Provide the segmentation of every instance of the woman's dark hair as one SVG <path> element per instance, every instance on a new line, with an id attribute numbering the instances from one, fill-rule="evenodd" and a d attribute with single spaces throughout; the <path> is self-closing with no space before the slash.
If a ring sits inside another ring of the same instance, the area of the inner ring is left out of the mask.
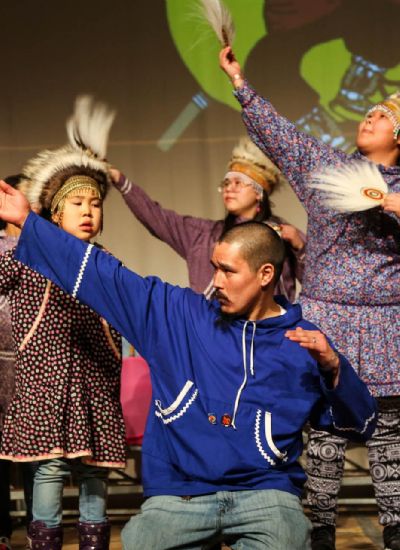
<path id="1" fill-rule="evenodd" d="M 11 175 L 4 178 L 4 181 L 8 184 L 14 188 L 16 188 L 21 179 L 22 175 L 23 174 L 18 174 L 14 175 Z M 7 224 L 7 223 L 0 219 L 0 230 L 4 230 L 6 228 Z"/>
<path id="2" fill-rule="evenodd" d="M 265 191 L 263 191 L 261 200 L 259 204 L 259 210 L 251 221 L 262 222 L 272 218 L 272 214 L 271 207 L 270 203 L 269 196 Z M 228 213 L 224 220 L 224 224 L 221 233 L 221 235 L 236 225 L 236 217 L 234 214 Z"/>

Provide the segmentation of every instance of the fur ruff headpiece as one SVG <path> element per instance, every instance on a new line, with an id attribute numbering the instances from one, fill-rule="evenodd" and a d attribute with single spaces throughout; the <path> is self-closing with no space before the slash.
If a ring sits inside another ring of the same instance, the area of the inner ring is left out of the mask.
<path id="1" fill-rule="evenodd" d="M 235 147 L 232 152 L 232 156 L 228 165 L 228 170 L 239 172 L 246 174 L 257 183 L 262 186 L 265 191 L 270 195 L 276 189 L 279 184 L 283 183 L 285 179 L 280 171 L 264 153 L 247 137 L 243 137 Z"/>
<path id="2" fill-rule="evenodd" d="M 367 112 L 367 116 L 372 113 L 376 111 L 380 111 L 384 113 L 388 118 L 391 122 L 393 126 L 394 139 L 397 140 L 400 130 L 400 90 L 375 105 Z"/>
<path id="3" fill-rule="evenodd" d="M 42 150 L 23 167 L 19 188 L 26 196 L 30 203 L 38 205 L 43 209 L 54 211 L 53 199 L 57 195 L 61 197 L 60 191 L 65 182 L 76 176 L 83 176 L 82 185 L 84 187 L 90 177 L 97 185 L 100 197 L 105 198 L 111 182 L 109 174 L 109 165 L 105 158 L 106 154 L 109 132 L 116 113 L 101 103 L 96 103 L 89 95 L 76 98 L 74 114 L 66 123 L 69 144 L 54 150 Z"/>

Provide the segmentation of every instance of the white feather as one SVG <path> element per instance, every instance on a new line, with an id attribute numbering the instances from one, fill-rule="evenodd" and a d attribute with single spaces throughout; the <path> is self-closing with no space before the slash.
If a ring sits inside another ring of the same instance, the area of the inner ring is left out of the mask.
<path id="1" fill-rule="evenodd" d="M 229 11 L 222 0 L 200 0 L 200 5 L 202 14 L 217 35 L 218 39 L 223 46 L 231 46 L 234 40 L 235 30 L 233 20 Z"/>
<path id="2" fill-rule="evenodd" d="M 382 202 L 384 197 L 388 192 L 388 187 L 375 164 L 365 161 L 356 161 L 343 165 L 333 167 L 329 167 L 319 172 L 311 174 L 312 182 L 310 186 L 324 192 L 324 204 L 329 208 L 342 212 L 354 212 L 367 210 L 379 206 Z"/>
<path id="3" fill-rule="evenodd" d="M 74 112 L 66 124 L 67 132 L 70 144 L 78 150 L 87 149 L 91 150 L 99 159 L 106 159 L 108 139 L 111 126 L 115 117 L 115 112 L 106 105 L 97 101 L 97 104 L 91 96 L 80 96 L 76 99 Z"/>

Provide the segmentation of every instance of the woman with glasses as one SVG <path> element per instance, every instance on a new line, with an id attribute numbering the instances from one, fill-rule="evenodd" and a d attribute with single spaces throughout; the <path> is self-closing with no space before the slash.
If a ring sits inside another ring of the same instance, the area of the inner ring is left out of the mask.
<path id="1" fill-rule="evenodd" d="M 218 188 L 227 212 L 225 219 L 217 221 L 178 214 L 174 211 L 162 208 L 159 203 L 154 201 L 138 186 L 129 180 L 115 168 L 111 172 L 114 184 L 121 193 L 127 205 L 138 220 L 148 229 L 151 234 L 170 245 L 186 262 L 188 267 L 190 285 L 193 290 L 204 293 L 209 298 L 212 294 L 212 287 L 213 269 L 210 263 L 211 253 L 215 243 L 223 231 L 238 223 L 251 220 L 266 222 L 277 230 L 286 243 L 287 255 L 282 275 L 276 287 L 276 293 L 285 295 L 292 302 L 296 297 L 296 278 L 301 282 L 303 267 L 305 240 L 304 234 L 292 225 L 284 223 L 282 219 L 272 214 L 269 196 L 283 180 L 281 173 L 263 153 L 246 137 L 241 139 L 238 145 L 234 148 L 227 172 Z"/>

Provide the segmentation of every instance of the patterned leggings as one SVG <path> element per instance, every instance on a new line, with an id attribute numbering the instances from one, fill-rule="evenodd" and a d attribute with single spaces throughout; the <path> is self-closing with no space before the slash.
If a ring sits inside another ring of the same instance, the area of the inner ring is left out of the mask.
<path id="1" fill-rule="evenodd" d="M 382 525 L 396 524 L 400 523 L 400 397 L 378 399 L 379 412 L 377 427 L 372 437 L 367 443 L 370 471 L 379 513 L 379 520 Z M 337 500 L 344 469 L 345 455 L 348 440 L 323 432 L 311 430 L 307 450 L 307 500 L 311 513 L 311 519 L 314 526 L 329 525 L 335 525 L 337 512 Z"/>

